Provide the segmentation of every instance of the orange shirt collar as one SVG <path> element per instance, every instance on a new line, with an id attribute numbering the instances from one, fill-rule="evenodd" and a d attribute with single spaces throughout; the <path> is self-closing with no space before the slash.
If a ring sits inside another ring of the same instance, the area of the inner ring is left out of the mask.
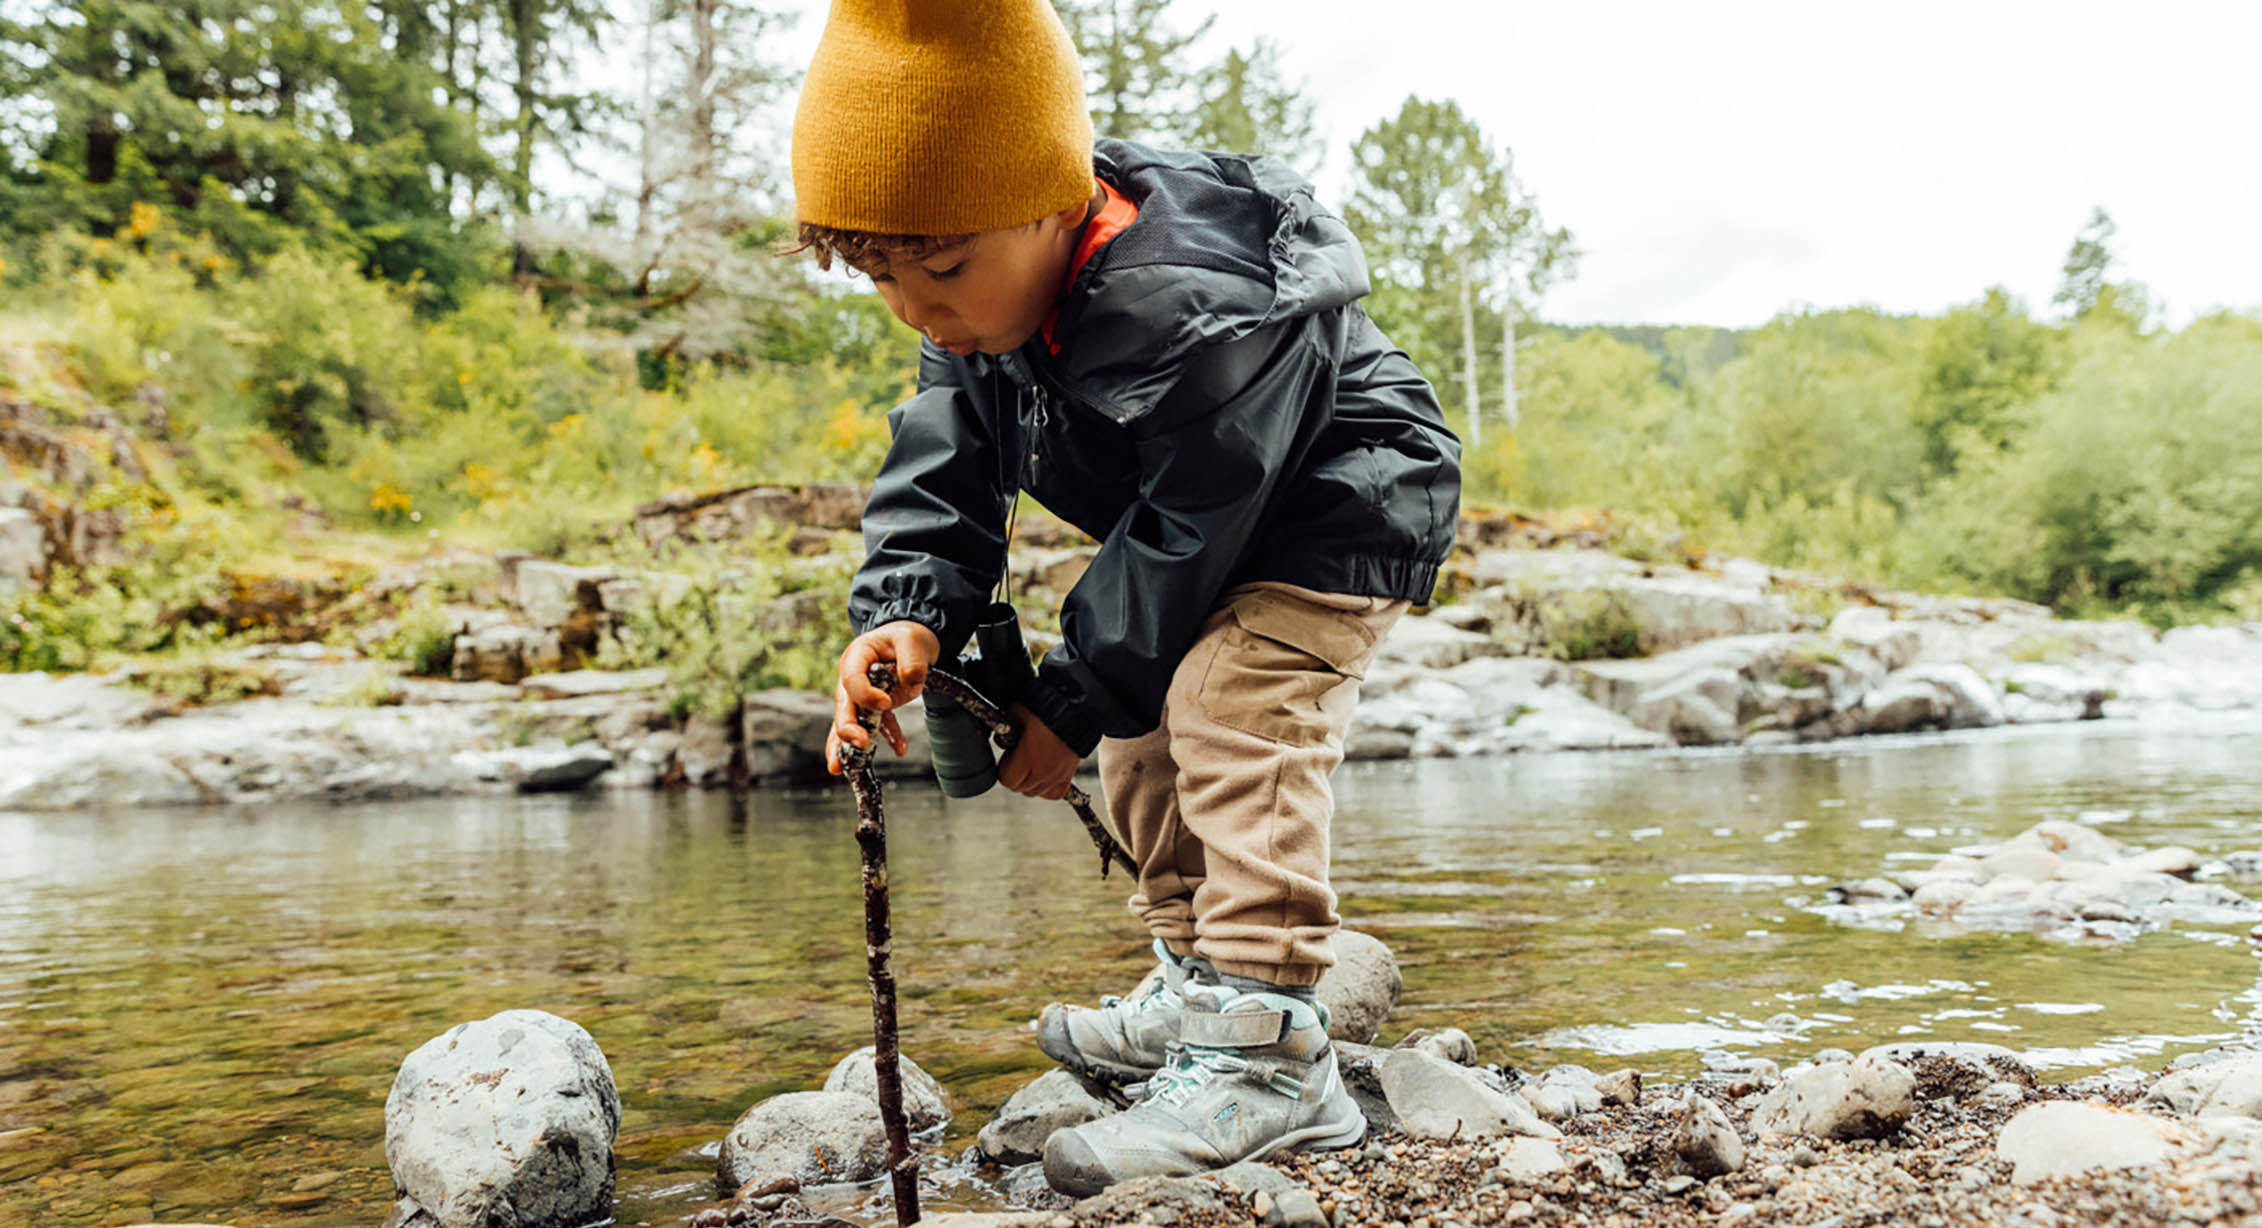
<path id="1" fill-rule="evenodd" d="M 1081 270 L 1097 252 L 1135 220 L 1138 214 L 1137 206 L 1106 182 L 1094 179 L 1107 198 L 1101 209 L 1087 224 L 1075 251 L 1062 286 L 1063 296 Z M 1054 335 L 1059 309 L 1059 299 L 1043 319 L 1042 329 L 1050 354 L 1060 354 L 1061 345 Z"/>

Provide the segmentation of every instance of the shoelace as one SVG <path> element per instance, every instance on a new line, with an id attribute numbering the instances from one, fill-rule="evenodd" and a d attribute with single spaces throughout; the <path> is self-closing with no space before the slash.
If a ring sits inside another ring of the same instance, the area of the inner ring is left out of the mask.
<path id="1" fill-rule="evenodd" d="M 1102 995 L 1099 1001 L 1101 1009 L 1120 1009 L 1131 1014 L 1143 1014 L 1165 1006 L 1174 1010 L 1183 1006 L 1183 998 L 1178 992 L 1166 986 L 1159 986 L 1152 992 L 1136 998 L 1127 998 L 1117 995 Z"/>
<path id="2" fill-rule="evenodd" d="M 1166 1065 L 1146 1086 L 1146 1098 L 1181 1105 L 1187 1096 L 1217 1076 L 1241 1071 L 1249 1067 L 1249 1062 L 1228 1049 L 1171 1044 L 1166 1050 Z"/>

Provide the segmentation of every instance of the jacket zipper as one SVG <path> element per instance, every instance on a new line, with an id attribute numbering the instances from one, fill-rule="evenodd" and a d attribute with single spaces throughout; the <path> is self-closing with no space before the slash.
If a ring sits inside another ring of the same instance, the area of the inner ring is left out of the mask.
<path id="1" fill-rule="evenodd" d="M 1049 424 L 1049 393 L 1040 380 L 1034 384 L 1032 401 L 1033 409 L 1031 428 L 1028 433 L 1028 451 L 1022 486 L 1025 490 L 1034 488 L 1038 480 L 1041 464 L 1042 433 Z"/>

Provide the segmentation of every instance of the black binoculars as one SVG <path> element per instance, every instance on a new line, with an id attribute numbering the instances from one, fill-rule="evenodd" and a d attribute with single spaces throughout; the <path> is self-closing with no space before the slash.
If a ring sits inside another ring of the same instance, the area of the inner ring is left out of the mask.
<path id="1" fill-rule="evenodd" d="M 1001 710 L 1029 696 L 1035 684 L 1034 672 L 1022 637 L 1017 611 L 1002 600 L 988 605 L 976 626 L 968 651 L 957 662 L 944 666 Z M 971 798 L 986 792 L 997 783 L 996 757 L 989 730 L 956 702 L 931 687 L 923 693 L 934 771 L 944 794 L 953 798 Z"/>

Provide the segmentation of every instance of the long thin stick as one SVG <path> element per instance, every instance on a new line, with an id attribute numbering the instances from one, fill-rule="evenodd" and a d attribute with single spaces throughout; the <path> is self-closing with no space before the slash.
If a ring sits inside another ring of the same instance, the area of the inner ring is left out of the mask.
<path id="1" fill-rule="evenodd" d="M 871 769 L 871 753 L 866 749 L 843 744 L 840 755 L 856 799 L 858 815 L 856 837 L 861 850 L 868 970 L 874 1025 L 874 1058 L 878 1105 L 887 1137 L 887 1164 L 894 1195 L 897 1225 L 906 1227 L 920 1220 L 917 1189 L 918 1161 L 912 1150 L 904 1111 L 898 1049 L 897 990 L 891 966 L 892 943 L 885 827 L 879 785 Z M 893 692 L 896 680 L 892 664 L 873 664 L 868 677 L 879 690 Z M 878 739 L 879 714 L 860 708 L 857 719 Z"/>
<path id="2" fill-rule="evenodd" d="M 940 669 L 930 669 L 925 685 L 955 702 L 990 731 L 993 740 L 1001 750 L 1009 750 L 1018 742 L 1019 730 L 999 708 L 962 679 Z M 1100 875 L 1105 880 L 1112 865 L 1119 865 L 1134 876 L 1138 873 L 1136 863 L 1114 838 L 1097 814 L 1091 798 L 1072 784 L 1065 799 L 1086 829 L 1100 856 Z"/>

